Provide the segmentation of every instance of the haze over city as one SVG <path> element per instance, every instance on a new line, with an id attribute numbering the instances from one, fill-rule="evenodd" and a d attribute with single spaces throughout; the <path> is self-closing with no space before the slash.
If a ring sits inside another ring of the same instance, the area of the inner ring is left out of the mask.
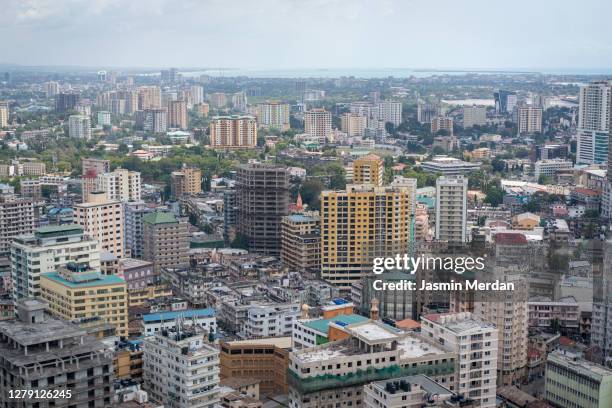
<path id="1" fill-rule="evenodd" d="M 612 68 L 611 27 L 612 2 L 589 0 L 578 3 L 566 0 L 552 2 L 521 0 L 512 3 L 480 0 L 464 1 L 429 0 L 316 0 L 308 1 L 286 0 L 185 1 L 163 0 L 139 1 L 107 0 L 88 1 L 84 0 L 3 0 L 0 18 L 0 36 L 6 40 L 0 45 L 0 64 L 124 67 L 220 67 L 260 69 L 348 68 L 392 68 L 564 70 L 584 69 L 595 73 Z"/>

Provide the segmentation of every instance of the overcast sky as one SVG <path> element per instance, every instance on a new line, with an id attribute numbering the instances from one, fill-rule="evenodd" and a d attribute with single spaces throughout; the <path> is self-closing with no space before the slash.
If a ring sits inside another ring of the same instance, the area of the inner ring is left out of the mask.
<path id="1" fill-rule="evenodd" d="M 425 68 L 449 69 L 474 68 L 491 69 L 612 68 L 612 0 L 518 0 L 510 1 L 488 0 L 65 0 L 0 0 L 0 62 L 28 65 L 65 65 L 133 67 L 229 67 L 254 69 L 331 68 Z"/>

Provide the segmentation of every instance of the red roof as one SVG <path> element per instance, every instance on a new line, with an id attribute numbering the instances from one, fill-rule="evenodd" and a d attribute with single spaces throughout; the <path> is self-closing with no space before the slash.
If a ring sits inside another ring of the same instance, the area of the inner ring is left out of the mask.
<path id="1" fill-rule="evenodd" d="M 520 233 L 499 233 L 495 235 L 495 242 L 498 244 L 508 245 L 512 245 L 527 244 L 527 240 L 524 234 Z"/>
<path id="2" fill-rule="evenodd" d="M 574 188 L 573 192 L 585 195 L 592 196 L 596 196 L 600 194 L 599 192 L 595 190 L 582 187 L 578 187 Z"/>

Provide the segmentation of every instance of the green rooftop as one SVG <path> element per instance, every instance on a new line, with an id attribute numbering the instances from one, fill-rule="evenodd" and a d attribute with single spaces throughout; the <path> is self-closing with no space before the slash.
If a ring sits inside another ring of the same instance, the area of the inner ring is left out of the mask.
<path id="1" fill-rule="evenodd" d="M 321 319 L 304 322 L 304 325 L 309 328 L 325 334 L 327 337 L 329 328 L 329 324 L 334 322 L 338 322 L 342 325 L 346 325 L 358 323 L 369 320 L 369 318 L 360 315 L 354 314 L 350 314 L 348 315 L 339 315 L 332 318 L 326 319 Z"/>
<path id="2" fill-rule="evenodd" d="M 125 284 L 125 280 L 117 276 L 113 275 L 100 275 L 100 279 L 97 279 L 92 281 L 82 282 L 78 283 L 69 281 L 63 278 L 56 272 L 54 272 L 41 274 L 45 277 L 51 280 L 68 287 L 73 288 L 81 288 L 101 286 L 115 285 L 120 284 Z"/>
<path id="3" fill-rule="evenodd" d="M 176 218 L 173 213 L 169 212 L 155 212 L 147 214 L 143 217 L 143 222 L 150 224 L 163 224 L 176 223 L 178 222 Z"/>
<path id="4" fill-rule="evenodd" d="M 35 234 L 39 236 L 43 235 L 46 236 L 51 236 L 58 235 L 56 236 L 69 235 L 75 233 L 83 233 L 83 227 L 79 225 L 75 224 L 67 224 L 65 225 L 53 225 L 41 227 L 35 230 Z"/>

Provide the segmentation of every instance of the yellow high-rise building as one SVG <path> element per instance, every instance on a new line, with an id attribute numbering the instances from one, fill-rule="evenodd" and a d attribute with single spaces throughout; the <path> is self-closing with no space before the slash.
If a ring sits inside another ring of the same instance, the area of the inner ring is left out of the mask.
<path id="1" fill-rule="evenodd" d="M 353 184 L 372 184 L 376 186 L 383 186 L 384 162 L 382 158 L 374 154 L 370 154 L 357 159 L 353 163 Z"/>
<path id="2" fill-rule="evenodd" d="M 98 270 L 92 270 L 85 264 L 69 263 L 64 267 L 60 267 L 57 272 L 41 274 L 40 282 L 42 298 L 48 302 L 50 311 L 53 315 L 69 320 L 78 320 L 85 323 L 88 319 L 97 317 L 115 326 L 117 336 L 128 336 L 128 319 L 127 314 L 128 306 L 127 289 L 125 280 L 115 275 L 102 275 Z"/>
<path id="3" fill-rule="evenodd" d="M 373 258 L 408 254 L 412 240 L 411 225 L 414 209 L 416 186 L 416 180 L 397 177 L 390 186 L 384 187 L 369 185 L 348 185 L 345 191 L 324 191 L 321 195 L 321 278 L 347 291 L 351 284 L 357 282 L 361 277 L 372 273 Z"/>

